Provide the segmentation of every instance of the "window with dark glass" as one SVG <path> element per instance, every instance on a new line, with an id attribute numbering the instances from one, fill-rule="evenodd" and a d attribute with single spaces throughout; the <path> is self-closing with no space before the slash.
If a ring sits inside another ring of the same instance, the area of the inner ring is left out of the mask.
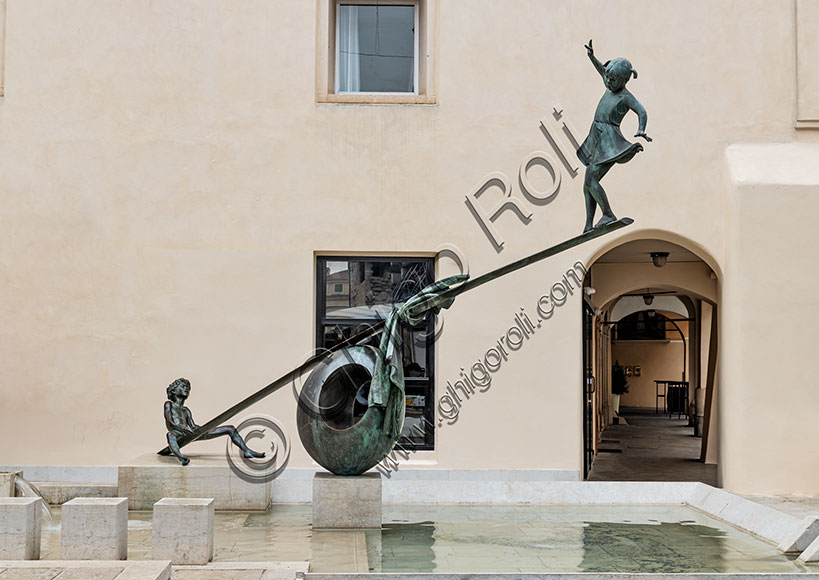
<path id="1" fill-rule="evenodd" d="M 416 32 L 417 12 L 415 3 L 400 4 L 396 3 L 374 4 L 347 2 L 339 2 L 337 6 L 336 57 L 336 93 L 417 93 L 417 53 L 418 45 Z"/>
<path id="2" fill-rule="evenodd" d="M 399 306 L 418 291 L 434 281 L 434 263 L 432 258 L 332 257 L 318 257 L 317 262 L 317 348 L 329 348 L 387 317 L 394 306 Z M 403 350 L 402 354 L 406 389 L 406 418 L 400 443 L 404 448 L 433 449 L 434 439 L 433 423 L 434 419 L 433 367 L 434 353 L 434 318 L 430 317 L 412 329 L 402 325 Z M 377 347 L 381 335 L 370 340 Z"/>

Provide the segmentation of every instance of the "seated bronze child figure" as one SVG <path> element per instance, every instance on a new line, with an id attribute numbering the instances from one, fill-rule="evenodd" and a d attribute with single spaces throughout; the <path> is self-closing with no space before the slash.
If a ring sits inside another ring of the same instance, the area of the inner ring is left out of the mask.
<path id="1" fill-rule="evenodd" d="M 189 435 L 199 427 L 193 421 L 191 411 L 183 404 L 190 394 L 191 384 L 186 378 L 179 378 L 171 383 L 167 388 L 167 400 L 164 405 L 164 417 L 168 431 L 167 440 L 171 451 L 180 461 L 183 466 L 190 463 L 190 459 L 181 452 L 177 439 Z M 231 425 L 226 425 L 215 428 L 197 439 L 204 440 L 225 435 L 229 436 L 234 444 L 241 449 L 245 458 L 264 458 L 266 454 L 249 449 L 237 430 Z"/>

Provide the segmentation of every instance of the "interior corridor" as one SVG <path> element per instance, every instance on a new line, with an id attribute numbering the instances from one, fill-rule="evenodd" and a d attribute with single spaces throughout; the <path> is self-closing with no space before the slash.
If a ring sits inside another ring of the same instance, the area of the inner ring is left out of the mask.
<path id="1" fill-rule="evenodd" d="M 694 428 L 688 426 L 688 418 L 677 419 L 675 414 L 672 419 L 666 414 L 655 414 L 654 409 L 621 408 L 621 414 L 627 424 L 611 425 L 604 430 L 588 479 L 592 481 L 698 481 L 717 486 L 717 465 L 699 462 L 702 439 L 694 436 Z"/>

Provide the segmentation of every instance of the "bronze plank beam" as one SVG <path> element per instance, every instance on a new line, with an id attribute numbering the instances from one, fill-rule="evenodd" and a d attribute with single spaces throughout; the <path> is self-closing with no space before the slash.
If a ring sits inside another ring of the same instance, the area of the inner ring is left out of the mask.
<path id="1" fill-rule="evenodd" d="M 418 304 L 413 310 L 413 315 L 427 311 L 461 294 L 500 277 L 622 228 L 634 223 L 632 219 L 627 217 L 590 231 L 548 248 L 453 287 L 432 298 Z M 222 424 L 244 410 L 275 392 L 293 380 L 307 372 L 309 368 L 320 362 L 338 350 L 357 344 L 378 333 L 384 326 L 385 321 L 379 321 L 366 330 L 309 359 L 296 368 L 231 407 L 199 427 L 187 436 L 179 439 L 178 443 L 180 448 L 194 441 L 206 433 Z M 158 452 L 159 455 L 171 455 L 171 450 L 167 446 Z"/>

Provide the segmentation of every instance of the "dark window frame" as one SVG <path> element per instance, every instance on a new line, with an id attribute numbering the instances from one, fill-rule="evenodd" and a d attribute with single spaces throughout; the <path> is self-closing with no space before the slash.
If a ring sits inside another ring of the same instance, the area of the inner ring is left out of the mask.
<path id="1" fill-rule="evenodd" d="M 318 255 L 315 257 L 316 279 L 316 309 L 315 342 L 316 351 L 324 347 L 324 331 L 326 326 L 352 327 L 364 324 L 372 324 L 375 319 L 336 319 L 326 317 L 326 295 L 327 289 L 326 268 L 327 262 L 379 262 L 383 263 L 398 262 L 419 262 L 425 265 L 430 282 L 435 280 L 434 257 L 402 256 L 380 256 L 354 255 L 350 256 Z M 425 428 L 424 443 L 409 442 L 402 438 L 396 444 L 405 450 L 419 451 L 434 450 L 435 438 L 434 405 L 435 397 L 435 339 L 434 335 L 435 317 L 431 314 L 424 323 L 427 337 L 426 350 L 426 377 L 405 377 L 406 396 L 425 395 L 425 403 L 423 415 Z"/>

